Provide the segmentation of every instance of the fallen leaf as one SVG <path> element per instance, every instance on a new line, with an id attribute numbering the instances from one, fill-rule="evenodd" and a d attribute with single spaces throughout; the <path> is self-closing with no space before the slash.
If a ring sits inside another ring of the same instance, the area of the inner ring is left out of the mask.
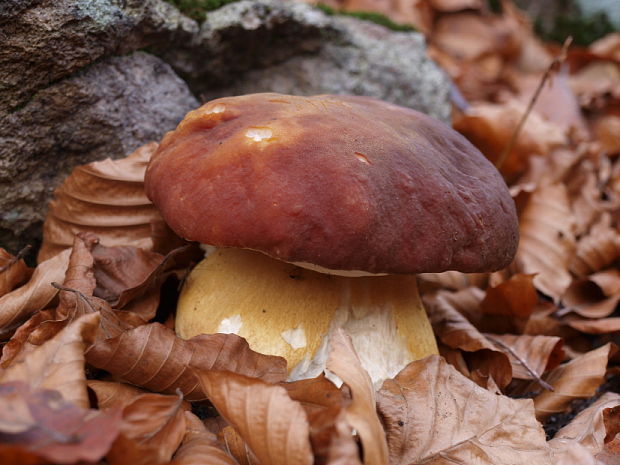
<path id="1" fill-rule="evenodd" d="M 23 358 L 27 352 L 32 350 L 37 347 L 28 340 L 32 333 L 44 322 L 54 320 L 54 311 L 50 309 L 37 312 L 32 316 L 16 330 L 9 341 L 3 346 L 0 361 L 0 367 L 5 368 L 11 363 L 13 359 L 21 353 Z"/>
<path id="2" fill-rule="evenodd" d="M 513 378 L 522 379 L 534 379 L 538 380 L 542 377 L 543 373 L 556 367 L 563 361 L 564 355 L 562 339 L 558 337 L 538 335 L 537 336 L 527 335 L 514 335 L 506 334 L 500 335 L 495 334 L 491 335 L 486 335 L 492 342 L 501 344 L 498 346 L 503 349 L 510 361 L 512 368 L 512 374 Z"/>
<path id="3" fill-rule="evenodd" d="M 602 58 L 606 58 L 611 60 L 620 61 L 620 33 L 614 32 L 615 33 L 610 33 L 590 44 L 589 49 L 592 53 Z"/>
<path id="4" fill-rule="evenodd" d="M 558 367 L 551 371 L 544 379 L 553 387 L 554 391 L 545 391 L 535 397 L 534 401 L 537 417 L 542 420 L 554 413 L 563 412 L 569 410 L 572 401 L 576 399 L 582 399 L 591 397 L 602 383 L 604 379 L 609 358 L 616 349 L 609 343 L 599 348 L 593 350 Z M 535 390 L 534 386 L 531 390 Z"/>
<path id="5" fill-rule="evenodd" d="M 388 465 L 388 450 L 384 431 L 376 411 L 375 391 L 371 380 L 368 374 L 362 367 L 349 336 L 341 329 L 336 329 L 331 337 L 329 353 L 326 365 L 327 369 L 336 375 L 351 389 L 352 403 L 345 408 L 345 416 L 347 421 L 357 432 L 361 440 L 364 452 L 363 465 Z"/>
<path id="6" fill-rule="evenodd" d="M 447 271 L 442 273 L 422 273 L 418 275 L 421 280 L 439 285 L 441 287 L 453 290 L 459 290 L 474 286 L 482 288 L 486 287 L 489 274 L 487 273 L 463 273 L 456 271 Z"/>
<path id="7" fill-rule="evenodd" d="M 149 143 L 139 148 L 126 158 L 116 160 L 108 159 L 76 167 L 71 174 L 55 192 L 55 198 L 51 201 L 43 229 L 43 241 L 38 257 L 39 262 L 46 260 L 65 248 L 70 247 L 76 234 L 88 231 L 95 233 L 106 246 L 132 245 L 149 250 L 152 246 L 150 221 L 160 219 L 159 214 L 144 193 L 143 183 L 144 173 L 150 157 L 159 146 L 155 143 Z"/>
<path id="8" fill-rule="evenodd" d="M 0 297 L 11 291 L 16 287 L 27 281 L 31 274 L 31 270 L 27 266 L 23 260 L 18 256 L 13 256 L 4 249 L 0 247 Z"/>
<path id="9" fill-rule="evenodd" d="M 620 299 L 620 271 L 616 269 L 610 269 L 594 273 L 585 279 L 575 280 L 568 288 L 562 298 L 562 301 L 565 307 L 564 311 L 570 311 L 587 318 L 603 318 L 611 315 L 614 311 Z"/>
<path id="10" fill-rule="evenodd" d="M 536 419 L 531 400 L 515 399 L 491 393 L 460 374 L 438 356 L 430 356 L 425 359 L 413 362 L 404 369 L 392 380 L 386 380 L 378 394 L 378 408 L 385 426 L 392 465 L 427 464 L 528 465 L 534 464 L 542 465 L 551 463 L 543 429 Z"/>
<path id="11" fill-rule="evenodd" d="M 620 153 L 620 116 L 611 114 L 607 115 L 603 115 L 596 118 L 592 121 L 592 129 L 595 135 L 595 138 L 600 145 L 602 150 L 606 152 L 609 155 L 616 155 Z"/>
<path id="12" fill-rule="evenodd" d="M 620 331 L 620 317 L 616 317 L 593 319 L 569 316 L 562 319 L 562 323 L 574 329 L 583 333 L 596 335 L 597 334 L 608 334 Z"/>
<path id="13" fill-rule="evenodd" d="M 599 221 L 592 225 L 587 235 L 579 239 L 575 253 L 571 260 L 569 268 L 571 272 L 580 277 L 584 277 L 594 272 L 599 271 L 611 264 L 620 257 L 620 235 L 617 229 L 611 225 L 611 216 L 606 213 L 601 216 Z"/>
<path id="14" fill-rule="evenodd" d="M 7 419 L 7 413 L 11 415 L 12 426 L 0 420 L 0 463 L 20 465 L 31 463 L 71 464 L 82 461 L 89 463 L 97 462 L 105 456 L 118 433 L 121 419 L 119 410 L 104 412 L 80 408 L 69 402 L 65 401 L 57 391 L 52 390 L 34 389 L 25 382 L 0 383 L 0 417 Z"/>
<path id="15" fill-rule="evenodd" d="M 223 450 L 217 438 L 213 433 L 209 432 L 199 418 L 190 412 L 184 412 L 187 428 L 181 445 L 175 454 L 173 460 L 170 465 L 236 465 L 237 463 L 232 457 Z"/>
<path id="16" fill-rule="evenodd" d="M 17 356 L 6 369 L 0 372 L 0 383 L 14 381 L 22 381 L 29 384 L 32 388 L 55 389 L 61 393 L 64 399 L 84 408 L 88 408 L 90 403 L 88 398 L 84 368 L 84 350 L 94 339 L 100 316 L 97 312 L 79 318 L 59 332 L 56 336 L 28 353 L 26 357 Z"/>
<path id="17" fill-rule="evenodd" d="M 92 379 L 87 381 L 88 388 L 93 391 L 96 397 L 97 407 L 101 410 L 106 410 L 112 408 L 117 408 L 121 409 L 135 400 L 139 396 L 148 392 L 137 387 L 122 383 L 110 381 L 104 381 Z"/>
<path id="18" fill-rule="evenodd" d="M 128 463 L 135 465 L 151 465 L 168 464 L 174 453 L 182 442 L 186 427 L 182 396 L 172 396 L 156 394 L 143 394 L 124 407 L 122 411 L 122 421 L 119 434 L 106 457 L 109 465 L 124 465 Z"/>
<path id="19" fill-rule="evenodd" d="M 526 110 L 526 106 L 516 100 L 512 99 L 501 104 L 485 103 L 478 103 L 471 106 L 463 113 L 459 114 L 453 121 L 453 127 L 468 139 L 493 163 L 497 163 L 500 155 L 508 144 L 519 121 Z M 567 139 L 563 131 L 557 126 L 545 120 L 535 112 L 530 113 L 514 145 L 502 165 L 500 171 L 508 180 L 514 181 L 518 175 L 524 172 L 527 167 L 529 158 L 535 155 L 547 155 L 553 148 L 566 145 Z"/>
<path id="20" fill-rule="evenodd" d="M 63 280 L 65 271 L 68 265 L 70 249 L 52 258 L 39 264 L 28 282 L 24 285 L 0 297 L 0 339 L 7 336 L 20 324 L 37 311 L 46 308 L 57 294 L 58 290 L 51 286 L 51 282 L 59 282 Z"/>
<path id="21" fill-rule="evenodd" d="M 86 358 L 89 363 L 114 375 L 130 383 L 155 392 L 172 393 L 179 389 L 188 400 L 200 400 L 206 398 L 195 376 L 194 370 L 219 370 L 223 369 L 272 382 L 282 381 L 286 376 L 286 362 L 283 358 L 259 354 L 251 350 L 245 340 L 233 334 L 203 334 L 187 340 L 181 339 L 173 331 L 158 323 L 150 323 L 129 330 L 116 337 L 96 342 L 86 353 Z"/>
<path id="22" fill-rule="evenodd" d="M 506 387 L 512 378 L 512 370 L 508 356 L 467 320 L 450 302 L 446 297 L 447 292 L 441 292 L 433 296 L 424 296 L 424 300 L 434 332 L 442 343 L 453 349 L 459 349 L 467 353 L 466 358 L 470 366 L 470 371 L 476 370 L 487 376 L 491 376 L 500 387 Z"/>
<path id="23" fill-rule="evenodd" d="M 620 395 L 616 393 L 606 393 L 589 407 L 581 411 L 573 418 L 569 424 L 560 429 L 549 443 L 556 461 L 575 454 L 572 444 L 577 444 L 585 449 L 580 455 L 587 457 L 586 452 L 593 457 L 604 450 L 605 443 L 605 439 L 607 435 L 607 430 L 604 419 L 605 411 L 620 405 Z M 568 460 L 564 463 L 588 463 L 586 462 L 568 462 Z M 590 463 L 596 463 L 594 460 Z"/>
<path id="24" fill-rule="evenodd" d="M 260 380 L 229 372 L 201 371 L 195 371 L 202 387 L 211 402 L 226 421 L 232 425 L 261 463 L 274 465 L 309 464 L 313 463 L 309 435 L 309 427 L 306 414 L 301 404 L 291 399 L 283 387 L 269 384 Z"/>
<path id="25" fill-rule="evenodd" d="M 539 290 L 557 301 L 571 283 L 571 276 L 568 271 L 568 267 L 575 248 L 575 240 L 573 236 L 573 219 L 565 186 L 561 184 L 540 186 L 530 197 L 527 205 L 520 215 L 520 241 L 517 253 L 517 258 L 522 265 L 523 272 L 530 274 L 535 274 L 534 283 Z"/>

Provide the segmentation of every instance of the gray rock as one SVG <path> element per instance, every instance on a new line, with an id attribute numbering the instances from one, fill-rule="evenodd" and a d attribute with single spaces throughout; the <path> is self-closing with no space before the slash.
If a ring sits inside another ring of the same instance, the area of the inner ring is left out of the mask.
<path id="1" fill-rule="evenodd" d="M 272 0 L 244 0 L 223 7 L 209 14 L 195 42 L 189 47 L 164 54 L 164 58 L 189 82 L 192 90 L 206 100 L 221 96 L 270 91 L 301 95 L 328 93 L 367 95 L 417 109 L 445 121 L 449 121 L 449 79 L 427 56 L 423 36 L 417 33 L 392 31 L 373 23 L 340 16 L 331 17 L 305 4 Z"/>
<path id="2" fill-rule="evenodd" d="M 188 111 L 196 107 L 198 103 L 182 80 L 175 75 L 170 66 L 153 56 L 139 51 L 130 56 L 108 58 L 67 79 L 62 80 L 42 90 L 23 107 L 0 119 L 0 246 L 16 251 L 25 244 L 40 241 L 40 230 L 47 203 L 54 189 L 66 176 L 73 166 L 108 157 L 118 157 L 126 155 L 144 143 L 159 139 L 168 130 L 172 129 Z"/>
<path id="3" fill-rule="evenodd" d="M 148 46 L 170 47 L 177 43 L 191 41 L 198 31 L 196 22 L 179 13 L 173 6 L 161 0 L 8 0 L 0 4 L 0 112 L 11 111 L 25 104 L 39 90 L 106 56 L 126 53 Z"/>

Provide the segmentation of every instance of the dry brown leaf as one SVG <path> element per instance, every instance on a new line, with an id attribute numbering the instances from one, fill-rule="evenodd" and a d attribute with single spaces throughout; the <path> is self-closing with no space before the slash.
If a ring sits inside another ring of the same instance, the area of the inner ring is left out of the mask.
<path id="1" fill-rule="evenodd" d="M 540 379 L 545 371 L 551 370 L 559 365 L 564 360 L 564 353 L 562 347 L 562 339 L 558 337 L 538 335 L 539 336 L 523 335 L 512 335 L 508 334 L 500 335 L 495 334 L 486 336 L 492 341 L 500 343 L 499 347 L 502 348 L 509 358 L 512 368 L 513 378 L 522 379 Z"/>
<path id="2" fill-rule="evenodd" d="M 107 453 L 119 430 L 120 422 L 120 411 L 103 412 L 79 408 L 73 404 L 64 400 L 57 391 L 32 389 L 27 383 L 19 382 L 0 384 L 0 445 L 0 462 L 4 465 L 23 465 L 39 463 L 70 464 L 81 462 L 89 463 L 98 462 Z"/>
<path id="3" fill-rule="evenodd" d="M 616 63 L 607 61 L 596 60 L 589 63 L 571 75 L 570 80 L 571 87 L 579 99 L 581 105 L 585 107 L 595 107 L 601 105 L 600 100 L 604 100 L 610 97 L 616 98 L 620 98 L 620 63 Z"/>
<path id="4" fill-rule="evenodd" d="M 616 32 L 614 33 L 610 33 L 590 44 L 589 49 L 591 52 L 602 58 L 606 58 L 620 62 L 620 33 Z"/>
<path id="5" fill-rule="evenodd" d="M 266 383 L 260 380 L 229 372 L 207 371 L 196 371 L 201 385 L 211 402 L 226 421 L 233 426 L 262 464 L 279 465 L 297 464 L 301 465 L 306 464 L 310 465 L 313 461 L 309 437 L 309 426 L 306 414 L 301 404 L 291 399 L 283 387 Z"/>
<path id="6" fill-rule="evenodd" d="M 20 324 L 37 311 L 46 308 L 57 294 L 58 290 L 51 286 L 51 282 L 62 282 L 68 264 L 70 251 L 66 250 L 60 254 L 38 265 L 29 281 L 24 285 L 0 297 L 0 339 L 7 336 Z"/>
<path id="7" fill-rule="evenodd" d="M 54 310 L 43 310 L 37 312 L 18 328 L 8 342 L 4 345 L 0 359 L 0 367 L 5 368 L 11 363 L 13 359 L 21 353 L 23 357 L 29 351 L 33 350 L 37 346 L 29 342 L 29 338 L 34 331 L 44 322 L 54 320 Z"/>
<path id="8" fill-rule="evenodd" d="M 286 362 L 283 358 L 259 354 L 251 350 L 245 340 L 233 334 L 200 335 L 188 340 L 181 339 L 173 331 L 158 323 L 150 323 L 124 332 L 119 336 L 98 342 L 89 348 L 86 354 L 87 361 L 94 366 L 107 371 L 115 376 L 133 384 L 155 392 L 172 393 L 179 389 L 188 400 L 200 400 L 206 398 L 192 370 L 220 370 L 224 369 L 273 382 L 283 381 L 286 376 Z"/>
<path id="9" fill-rule="evenodd" d="M 553 387 L 555 391 L 545 391 L 535 397 L 534 401 L 536 410 L 536 414 L 539 419 L 544 419 L 552 414 L 569 410 L 572 401 L 576 399 L 588 398 L 593 395 L 604 380 L 609 357 L 615 352 L 615 347 L 610 344 L 606 344 L 552 370 L 544 379 Z"/>
<path id="10" fill-rule="evenodd" d="M 186 427 L 182 396 L 171 396 L 156 394 L 142 394 L 122 409 L 122 422 L 119 435 L 112 446 L 106 458 L 110 465 L 153 465 L 166 464 L 171 460 L 172 456 L 182 442 Z"/>
<path id="11" fill-rule="evenodd" d="M 39 262 L 48 259 L 72 244 L 74 235 L 80 232 L 91 231 L 99 236 L 103 244 L 110 246 L 123 245 L 131 245 L 147 249 L 152 247 L 150 220 L 161 219 L 158 213 L 144 193 L 143 184 L 144 173 L 149 159 L 157 148 L 157 143 L 150 143 L 141 147 L 127 157 L 119 160 L 108 159 L 77 167 L 55 192 L 55 199 L 51 201 L 44 225 L 43 242 L 38 257 Z"/>
<path id="12" fill-rule="evenodd" d="M 581 278 L 594 272 L 599 271 L 612 263 L 620 257 L 620 235 L 617 229 L 611 225 L 611 216 L 606 213 L 589 229 L 588 234 L 578 240 L 576 251 L 570 262 L 570 271 Z"/>
<path id="13" fill-rule="evenodd" d="M 502 315 L 514 317 L 525 318 L 529 317 L 534 309 L 538 301 L 538 297 L 533 282 L 534 275 L 520 274 L 516 274 L 505 281 L 494 287 L 487 288 L 484 300 L 480 303 L 480 309 L 485 313 Z"/>
<path id="14" fill-rule="evenodd" d="M 61 393 L 64 399 L 84 408 L 88 408 L 89 404 L 84 369 L 84 350 L 94 339 L 99 322 L 99 314 L 93 313 L 79 318 L 59 332 L 56 336 L 35 349 L 27 353 L 26 357 L 17 356 L 5 370 L 0 373 L 0 382 L 22 381 L 34 388 L 55 389 Z"/>
<path id="15" fill-rule="evenodd" d="M 609 334 L 617 332 L 620 332 L 620 317 L 615 317 L 595 319 L 589 319 L 573 316 L 569 316 L 562 319 L 562 323 L 574 329 L 583 333 L 596 335 L 599 334 Z"/>
<path id="16" fill-rule="evenodd" d="M 208 431 L 200 419 L 190 412 L 185 412 L 185 417 L 187 428 L 181 445 L 175 454 L 173 460 L 170 465 L 236 465 L 238 462 L 223 450 L 215 435 Z"/>
<path id="17" fill-rule="evenodd" d="M 473 105 L 453 120 L 453 127 L 464 135 L 494 163 L 498 161 L 499 156 L 508 144 L 519 121 L 526 110 L 526 106 L 515 100 L 509 100 L 501 104 L 480 103 Z M 558 126 L 546 121 L 536 112 L 532 112 L 526 121 L 515 144 L 502 165 L 500 171 L 509 180 L 513 180 L 527 168 L 529 158 L 534 155 L 546 155 L 555 147 L 566 145 L 567 141 L 566 135 Z"/>
<path id="18" fill-rule="evenodd" d="M 354 435 L 352 430 L 346 419 L 344 412 L 340 412 L 332 422 L 333 426 L 326 431 L 328 434 L 328 440 L 326 445 L 325 462 L 326 465 L 361 465 L 357 443 L 354 439 Z M 316 444 L 314 441 L 313 445 L 316 451 Z M 319 452 L 318 456 L 321 457 Z"/>
<path id="19" fill-rule="evenodd" d="M 342 391 L 338 388 L 322 374 L 315 378 L 305 379 L 289 382 L 281 383 L 286 390 L 291 399 L 300 402 L 308 414 L 331 407 L 339 407 L 343 405 L 345 401 Z"/>
<path id="20" fill-rule="evenodd" d="M 254 453 L 249 448 L 247 444 L 239 434 L 231 426 L 227 425 L 219 430 L 218 435 L 218 439 L 225 444 L 225 448 L 228 453 L 235 458 L 240 465 L 259 465 L 259 462 Z M 222 421 L 225 422 L 221 417 L 217 417 Z"/>
<path id="21" fill-rule="evenodd" d="M 32 271 L 19 256 L 13 256 L 4 249 L 0 247 L 0 296 L 2 296 L 13 290 L 13 289 L 26 282 L 31 275 Z"/>
<path id="22" fill-rule="evenodd" d="M 438 465 L 457 464 L 500 465 L 543 465 L 551 463 L 543 429 L 536 419 L 531 401 L 513 399 L 492 393 L 465 378 L 438 356 L 430 356 L 423 360 L 412 362 L 392 380 L 386 380 L 378 395 L 378 408 L 386 428 L 390 453 L 390 465 L 429 464 Z"/>
<path id="23" fill-rule="evenodd" d="M 462 273 L 454 270 L 441 273 L 422 273 L 417 276 L 424 282 L 432 283 L 444 288 L 452 290 L 459 290 L 471 287 L 473 286 L 482 288 L 486 287 L 488 281 L 489 275 L 488 273 Z"/>
<path id="24" fill-rule="evenodd" d="M 577 280 L 572 283 L 562 297 L 562 301 L 565 307 L 564 311 L 570 311 L 587 318 L 603 318 L 612 314 L 620 300 L 620 271 L 616 269 L 609 269 L 592 274 L 586 279 Z"/>
<path id="25" fill-rule="evenodd" d="M 595 135 L 595 139 L 601 144 L 601 149 L 610 155 L 615 155 L 620 154 L 620 116 L 610 114 L 608 115 L 603 115 L 594 119 L 592 122 L 592 129 Z"/>
<path id="26" fill-rule="evenodd" d="M 101 410 L 105 410 L 113 408 L 117 408 L 121 409 L 135 400 L 139 396 L 148 392 L 137 387 L 122 383 L 110 381 L 104 381 L 92 379 L 87 381 L 87 385 L 95 394 L 97 402 L 97 407 Z"/>
<path id="27" fill-rule="evenodd" d="M 371 380 L 368 374 L 362 367 L 349 336 L 342 329 L 338 329 L 331 335 L 329 353 L 326 365 L 327 369 L 339 377 L 351 390 L 352 402 L 345 409 L 345 417 L 350 426 L 356 430 L 361 440 L 364 452 L 363 465 L 388 465 L 388 450 L 384 431 L 376 411 L 375 391 Z"/>
<path id="28" fill-rule="evenodd" d="M 471 371 L 478 371 L 484 376 L 491 376 L 500 387 L 506 387 L 512 378 L 512 371 L 509 357 L 467 320 L 451 303 L 447 298 L 447 292 L 441 292 L 433 296 L 424 296 L 424 301 L 433 329 L 439 340 L 452 349 L 459 349 L 467 353 L 466 358 L 469 362 Z"/>
<path id="29" fill-rule="evenodd" d="M 561 184 L 554 184 L 540 187 L 531 195 L 527 204 L 520 216 L 520 241 L 517 253 L 517 258 L 522 265 L 523 272 L 530 274 L 535 274 L 534 283 L 539 290 L 557 301 L 571 283 L 571 276 L 568 271 L 568 267 L 575 248 L 575 240 L 573 236 L 573 227 L 574 223 L 565 186 Z"/>
<path id="30" fill-rule="evenodd" d="M 604 451 L 607 433 L 604 418 L 605 411 L 620 405 L 620 394 L 614 393 L 606 393 L 593 404 L 581 412 L 567 425 L 560 430 L 549 443 L 553 453 L 556 463 L 571 463 L 587 464 L 587 461 L 574 462 L 573 454 L 578 453 L 591 463 L 596 463 L 593 458 L 598 454 Z M 582 447 L 577 448 L 571 447 L 574 443 Z M 592 458 L 588 458 L 588 453 Z M 572 463 L 568 459 L 573 459 Z"/>

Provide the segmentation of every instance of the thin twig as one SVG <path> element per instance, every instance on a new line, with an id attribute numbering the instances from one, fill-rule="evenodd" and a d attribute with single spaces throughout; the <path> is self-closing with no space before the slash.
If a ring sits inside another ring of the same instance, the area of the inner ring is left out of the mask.
<path id="1" fill-rule="evenodd" d="M 0 268 L 0 273 L 2 273 L 6 271 L 10 268 L 27 254 L 32 247 L 31 245 L 27 245 L 23 248 L 13 257 L 4 265 Z"/>
<path id="2" fill-rule="evenodd" d="M 543 75 L 539 84 L 530 100 L 526 109 L 512 135 L 509 141 L 504 148 L 499 157 L 495 165 L 498 170 L 500 170 L 512 150 L 521 131 L 527 119 L 540 95 L 543 88 L 547 81 L 555 70 L 565 61 L 568 48 L 572 42 L 572 35 L 566 38 L 558 55 L 551 63 Z"/>
<path id="3" fill-rule="evenodd" d="M 495 344 L 511 354 L 530 374 L 543 388 L 550 391 L 554 391 L 554 388 L 550 384 L 545 381 L 529 366 L 527 362 L 523 359 L 509 346 L 502 341 L 495 338 L 489 335 L 485 334 L 485 337 Z"/>

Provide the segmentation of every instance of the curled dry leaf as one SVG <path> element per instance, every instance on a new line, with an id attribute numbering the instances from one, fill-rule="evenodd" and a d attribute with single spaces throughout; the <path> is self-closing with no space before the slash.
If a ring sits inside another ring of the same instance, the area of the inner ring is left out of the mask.
<path id="1" fill-rule="evenodd" d="M 170 465 L 236 465 L 237 463 L 233 458 L 222 449 L 221 445 L 214 434 L 208 431 L 200 419 L 190 412 L 184 412 L 187 427 L 182 444 L 174 455 L 174 458 Z"/>
<path id="2" fill-rule="evenodd" d="M 115 376 L 135 385 L 157 392 L 172 393 L 179 389 L 188 400 L 200 400 L 206 398 L 195 376 L 194 370 L 218 370 L 225 369 L 270 382 L 279 382 L 286 378 L 286 362 L 283 358 L 259 354 L 251 350 L 245 340 L 233 334 L 200 335 L 188 340 L 181 339 L 170 329 L 158 323 L 152 323 L 139 326 L 113 338 L 97 342 L 89 348 L 86 354 L 87 361 L 94 366 L 107 371 Z"/>
<path id="3" fill-rule="evenodd" d="M 134 400 L 139 396 L 148 392 L 137 387 L 122 383 L 117 382 L 96 380 L 92 379 L 87 381 L 88 388 L 94 392 L 97 402 L 97 407 L 101 410 L 106 410 L 112 408 L 123 408 Z"/>
<path id="4" fill-rule="evenodd" d="M 620 405 L 620 394 L 614 393 L 606 393 L 590 406 L 582 411 L 567 425 L 560 430 L 549 443 L 556 463 L 577 463 L 581 464 L 596 463 L 594 459 L 596 455 L 604 451 L 606 439 L 608 433 L 605 423 L 605 413 Z M 586 461 L 574 462 L 575 454 L 581 455 Z M 579 447 L 574 447 L 576 443 Z"/>
<path id="5" fill-rule="evenodd" d="M 601 318 L 597 319 L 582 318 L 570 315 L 562 319 L 562 323 L 574 329 L 583 333 L 596 335 L 599 334 L 609 334 L 617 332 L 620 332 L 620 317 Z"/>
<path id="6" fill-rule="evenodd" d="M 592 274 L 588 278 L 574 281 L 569 287 L 561 299 L 565 306 L 565 311 L 570 311 L 587 318 L 603 318 L 612 314 L 620 300 L 620 272 L 616 269 L 609 269 Z"/>
<path id="7" fill-rule="evenodd" d="M 144 193 L 143 184 L 144 173 L 148 162 L 158 145 L 154 142 L 141 147 L 124 159 L 116 160 L 108 159 L 77 167 L 59 188 L 55 192 L 55 197 L 50 204 L 44 225 L 43 242 L 38 257 L 39 262 L 46 260 L 72 244 L 74 235 L 80 232 L 89 231 L 96 233 L 101 239 L 102 243 L 109 246 L 128 245 L 148 249 L 152 247 L 150 221 L 161 218 Z"/>
<path id="8" fill-rule="evenodd" d="M 552 414 L 569 410 L 572 400 L 592 397 L 604 380 L 609 357 L 616 351 L 615 347 L 608 343 L 600 348 L 590 351 L 575 359 L 552 370 L 544 379 L 555 389 L 551 391 L 545 391 L 534 398 L 537 417 L 542 420 Z"/>
<path id="9" fill-rule="evenodd" d="M 309 437 L 309 426 L 306 414 L 300 403 L 292 400 L 283 387 L 266 383 L 260 380 L 229 372 L 207 371 L 195 371 L 203 390 L 221 415 L 235 429 L 262 464 L 280 465 L 297 464 L 312 464 L 313 460 Z"/>
<path id="10" fill-rule="evenodd" d="M 106 458 L 110 465 L 124 465 L 129 463 L 133 465 L 154 465 L 167 464 L 181 443 L 185 432 L 186 426 L 182 397 L 156 394 L 142 394 L 122 409 L 122 422 L 119 435 L 112 446 Z"/>
<path id="11" fill-rule="evenodd" d="M 575 240 L 573 236 L 573 227 L 574 223 L 565 186 L 559 183 L 539 187 L 530 197 L 528 202 L 520 216 L 520 240 L 517 256 L 525 273 L 535 274 L 534 283 L 539 290 L 557 301 L 571 283 L 571 276 L 567 269 L 575 248 Z"/>
<path id="12" fill-rule="evenodd" d="M 71 464 L 79 462 L 92 463 L 97 462 L 105 456 L 118 433 L 121 419 L 119 411 L 102 412 L 80 408 L 69 402 L 65 401 L 57 391 L 51 390 L 33 389 L 26 383 L 20 382 L 0 383 L 0 418 L 11 420 L 11 424 L 0 420 L 0 463 L 20 465 L 35 463 Z"/>
<path id="13" fill-rule="evenodd" d="M 27 281 L 31 274 L 31 270 L 27 266 L 23 260 L 18 256 L 13 256 L 4 249 L 0 247 L 0 297 L 11 291 L 16 287 Z"/>
<path id="14" fill-rule="evenodd" d="M 484 376 L 491 376 L 500 387 L 506 387 L 512 378 L 512 370 L 508 356 L 487 338 L 463 316 L 447 298 L 447 292 L 440 292 L 433 296 L 424 296 L 424 300 L 434 332 L 442 343 L 453 349 L 459 349 L 467 353 L 466 359 L 470 362 L 470 371 L 478 370 Z"/>
<path id="15" fill-rule="evenodd" d="M 600 220 L 591 227 L 588 233 L 578 241 L 576 251 L 570 262 L 570 271 L 581 278 L 594 272 L 599 271 L 612 263 L 620 257 L 620 235 L 617 229 L 611 225 L 611 216 L 606 213 L 601 216 Z"/>
<path id="16" fill-rule="evenodd" d="M 84 408 L 89 406 L 84 369 L 84 350 L 94 339 L 100 318 L 98 312 L 81 317 L 63 329 L 54 337 L 35 349 L 28 352 L 26 357 L 17 356 L 6 369 L 0 372 L 0 382 L 22 381 L 35 388 L 55 389 L 61 393 L 64 399 Z"/>
<path id="17" fill-rule="evenodd" d="M 502 104 L 481 103 L 473 105 L 465 112 L 457 116 L 453 123 L 453 127 L 464 135 L 494 163 L 498 162 L 498 157 L 508 144 L 519 121 L 526 110 L 526 106 L 515 100 L 510 100 Z M 525 171 L 530 157 L 534 155 L 546 155 L 555 147 L 565 145 L 567 141 L 565 134 L 559 127 L 545 120 L 534 111 L 529 116 L 515 144 L 502 165 L 500 170 L 508 180 L 512 180 Z"/>
<path id="18" fill-rule="evenodd" d="M 564 352 L 562 348 L 562 339 L 558 337 L 538 335 L 539 336 L 523 335 L 512 335 L 508 334 L 500 335 L 492 334 L 494 335 L 485 335 L 493 342 L 498 343 L 507 355 L 511 363 L 513 378 L 522 379 L 540 379 L 545 371 L 551 370 L 559 365 L 564 358 Z"/>
<path id="19" fill-rule="evenodd" d="M 51 286 L 51 282 L 61 282 L 68 265 L 70 251 L 67 250 L 38 265 L 29 281 L 24 285 L 0 297 L 0 339 L 9 334 L 20 324 L 37 311 L 46 308 L 57 294 L 58 290 Z"/>
<path id="20" fill-rule="evenodd" d="M 33 350 L 38 346 L 29 342 L 29 338 L 34 331 L 44 322 L 54 320 L 54 310 L 42 310 L 37 312 L 18 328 L 8 342 L 4 345 L 0 359 L 0 367 L 5 368 L 11 363 L 13 359 L 19 355 L 23 358 L 29 351 Z"/>
<path id="21" fill-rule="evenodd" d="M 533 406 L 530 400 L 518 400 L 491 393 L 460 374 L 437 355 L 411 363 L 392 380 L 386 380 L 378 395 L 378 408 L 386 427 L 391 465 L 429 464 L 438 465 L 449 464 L 510 465 L 546 465 L 551 463 L 542 427 L 535 418 Z"/>
<path id="22" fill-rule="evenodd" d="M 368 374 L 362 367 L 349 336 L 341 329 L 337 329 L 333 334 L 330 340 L 330 349 L 326 365 L 327 369 L 339 377 L 351 390 L 352 400 L 345 410 L 345 416 L 347 421 L 357 432 L 361 440 L 364 452 L 363 465 L 388 465 L 388 452 L 385 433 L 376 412 L 375 390 Z"/>

